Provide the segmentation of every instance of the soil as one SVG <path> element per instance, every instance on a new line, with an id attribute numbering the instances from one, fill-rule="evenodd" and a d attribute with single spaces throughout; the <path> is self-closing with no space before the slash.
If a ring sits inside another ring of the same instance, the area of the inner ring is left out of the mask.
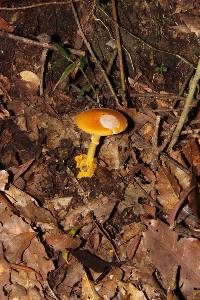
<path id="1" fill-rule="evenodd" d="M 1 245 L 0 249 L 2 274 L 0 299 L 190 299 L 200 299 L 200 271 L 196 266 L 199 254 L 199 206 L 198 202 L 200 166 L 199 161 L 199 88 L 197 87 L 189 114 L 182 131 L 171 152 L 168 148 L 173 132 L 182 112 L 199 57 L 199 21 L 200 7 L 198 1 L 180 1 L 160 0 L 156 1 L 136 0 L 116 1 L 118 21 L 114 23 L 112 15 L 112 1 L 73 1 L 84 35 L 104 70 L 111 66 L 107 76 L 115 92 L 114 96 L 82 36 L 70 1 L 19 1 L 0 1 L 0 174 L 1 188 L 0 201 Z M 77 179 L 78 171 L 74 158 L 78 154 L 87 152 L 90 136 L 75 126 L 74 117 L 80 112 L 91 108 L 111 108 L 120 111 L 127 119 L 128 125 L 125 131 L 115 136 L 102 137 L 95 154 L 97 166 L 94 177 Z M 115 49 L 115 24 L 119 24 L 127 91 L 122 91 L 120 77 L 120 66 Z"/>

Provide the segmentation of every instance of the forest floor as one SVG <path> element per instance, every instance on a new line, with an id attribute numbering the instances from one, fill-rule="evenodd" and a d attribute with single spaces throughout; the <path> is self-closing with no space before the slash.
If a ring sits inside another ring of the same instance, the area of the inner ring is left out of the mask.
<path id="1" fill-rule="evenodd" d="M 200 25 L 200 1 L 176 0 L 127 0 L 119 1 L 75 0 L 61 1 L 20 0 L 16 1 L 0 0 L 0 7 L 0 299 L 96 300 L 101 299 L 126 300 L 181 299 L 200 300 L 200 214 L 199 181 L 200 171 L 199 126 L 200 122 L 198 72 Z M 90 136 L 75 125 L 74 119 L 77 114 L 91 108 L 111 108 L 119 111 L 127 118 L 128 128 L 119 134 L 101 138 L 95 157 L 97 168 L 92 178 L 77 179 L 78 172 L 74 158 L 78 154 L 87 152 Z M 183 127 L 174 139 L 174 130 L 182 117 Z M 183 118 L 186 103 L 189 103 L 188 111 Z M 192 101 L 188 102 L 189 93 Z M 116 7 L 117 19 L 114 13 Z"/>

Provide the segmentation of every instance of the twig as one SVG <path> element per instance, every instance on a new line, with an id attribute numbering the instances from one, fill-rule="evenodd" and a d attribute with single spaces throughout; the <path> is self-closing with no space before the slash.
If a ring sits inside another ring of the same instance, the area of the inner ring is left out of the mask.
<path id="1" fill-rule="evenodd" d="M 127 29 L 124 27 L 120 25 L 118 25 L 120 29 L 121 29 L 125 31 L 131 36 L 135 39 L 139 41 L 141 43 L 145 45 L 149 48 L 153 50 L 158 52 L 163 53 L 174 56 L 178 58 L 195 69 L 195 67 L 193 63 L 188 60 L 184 57 L 178 54 L 170 52 L 169 51 L 160 49 L 156 47 L 145 41 L 145 40 L 138 36 L 132 33 Z M 115 22 L 111 16 L 105 12 L 103 8 L 99 6 L 96 8 L 98 9 L 104 13 L 108 18 L 114 22 Z"/>
<path id="2" fill-rule="evenodd" d="M 41 63 L 40 80 L 40 87 L 39 92 L 40 96 L 43 96 L 44 92 L 44 75 L 46 60 L 47 55 L 48 51 L 48 49 L 46 48 L 44 49 L 43 50 L 41 56 Z M 42 34 L 37 37 L 40 42 L 46 43 L 50 43 L 51 39 L 47 34 Z"/>
<path id="3" fill-rule="evenodd" d="M 158 114 L 156 117 L 155 129 L 152 144 L 153 142 L 153 150 L 152 152 L 153 158 L 151 163 L 152 169 L 155 173 L 156 169 L 156 167 L 159 154 L 158 142 L 158 138 L 160 122 L 161 117 Z"/>
<path id="4" fill-rule="evenodd" d="M 115 100 L 117 105 L 120 106 L 121 106 L 119 102 L 115 92 L 109 80 L 105 71 L 101 65 L 95 54 L 88 41 L 86 38 L 81 26 L 78 16 L 73 3 L 73 0 L 70 0 L 73 13 L 78 27 L 80 33 L 84 42 L 94 61 L 95 62 L 102 73 L 113 96 Z"/>
<path id="5" fill-rule="evenodd" d="M 35 8 L 44 6 L 53 5 L 68 5 L 69 3 L 69 1 L 60 2 L 54 1 L 52 2 L 38 3 L 36 4 L 18 7 L 0 7 L 0 10 L 9 11 L 23 10 Z M 81 0 L 76 0 L 74 1 L 78 2 Z"/>
<path id="6" fill-rule="evenodd" d="M 120 70 L 121 86 L 123 94 L 123 98 L 125 98 L 126 85 L 125 84 L 125 76 L 124 71 L 123 58 L 122 53 L 121 40 L 119 28 L 117 15 L 116 2 L 115 0 L 112 0 L 112 12 L 113 18 L 115 22 L 114 25 L 115 25 L 116 43 L 118 51 L 118 58 Z"/>
<path id="7" fill-rule="evenodd" d="M 142 192 L 147 199 L 148 199 L 151 204 L 152 204 L 157 208 L 162 211 L 163 207 L 152 198 L 143 188 L 137 181 L 135 178 L 133 181 Z"/>
<path id="8" fill-rule="evenodd" d="M 190 170 L 178 162 L 178 161 L 171 157 L 165 152 L 161 152 L 161 159 L 167 162 L 170 162 L 171 163 L 183 171 L 187 174 L 190 175 L 192 174 Z"/>
<path id="9" fill-rule="evenodd" d="M 194 68 L 192 68 L 189 73 L 187 77 L 182 85 L 180 90 L 178 94 L 179 94 L 180 97 L 184 95 L 184 92 L 194 72 Z M 181 98 L 177 98 L 173 103 L 173 107 L 175 107 L 177 103 L 180 99 Z"/>
<path id="10" fill-rule="evenodd" d="M 10 39 L 18 41 L 32 46 L 36 46 L 39 47 L 44 48 L 55 51 L 59 51 L 58 50 L 54 45 L 51 45 L 45 42 L 43 42 L 32 40 L 28 38 L 19 36 L 9 33 L 0 30 L 0 36 L 4 36 L 10 38 Z M 85 56 L 85 51 L 69 48 L 67 48 L 68 51 L 73 54 L 79 56 Z"/>
<path id="11" fill-rule="evenodd" d="M 198 82 L 200 78 L 200 59 L 199 59 L 196 71 L 192 80 L 191 79 L 191 84 L 189 90 L 189 92 L 186 98 L 184 107 L 178 122 L 175 130 L 172 136 L 172 138 L 168 148 L 168 151 L 171 151 L 173 147 L 176 143 L 182 129 L 187 119 L 190 108 Z"/>

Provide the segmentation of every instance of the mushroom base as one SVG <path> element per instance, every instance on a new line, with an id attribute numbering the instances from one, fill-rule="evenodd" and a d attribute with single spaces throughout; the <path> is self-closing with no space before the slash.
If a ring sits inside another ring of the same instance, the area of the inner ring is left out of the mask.
<path id="1" fill-rule="evenodd" d="M 97 166 L 95 162 L 90 163 L 89 167 L 87 164 L 87 155 L 85 154 L 82 154 L 75 156 L 75 158 L 74 158 L 76 162 L 76 167 L 80 170 L 77 176 L 77 179 L 80 179 L 86 177 L 91 178 L 93 176 Z"/>

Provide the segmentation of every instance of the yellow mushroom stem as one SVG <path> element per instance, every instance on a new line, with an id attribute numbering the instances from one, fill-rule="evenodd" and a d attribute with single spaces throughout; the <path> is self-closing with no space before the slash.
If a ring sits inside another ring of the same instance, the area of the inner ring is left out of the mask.
<path id="1" fill-rule="evenodd" d="M 89 146 L 87 155 L 85 154 L 81 154 L 76 156 L 75 159 L 76 163 L 76 167 L 80 170 L 77 176 L 78 180 L 79 179 L 86 177 L 91 177 L 93 176 L 96 169 L 96 163 L 94 162 L 94 158 L 97 145 L 99 144 L 100 136 L 98 135 L 92 135 L 91 137 L 91 141 Z"/>
<path id="2" fill-rule="evenodd" d="M 91 137 L 91 141 L 89 146 L 87 155 L 86 160 L 86 165 L 88 169 L 89 169 L 92 164 L 93 164 L 94 160 L 95 153 L 97 145 L 99 144 L 100 136 L 98 135 L 92 135 Z"/>

